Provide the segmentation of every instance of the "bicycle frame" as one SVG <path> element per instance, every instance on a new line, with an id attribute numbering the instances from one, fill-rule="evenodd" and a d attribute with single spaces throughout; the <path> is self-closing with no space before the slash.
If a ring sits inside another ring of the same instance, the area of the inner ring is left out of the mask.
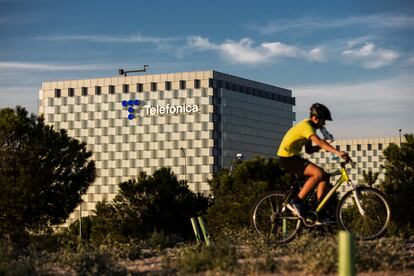
<path id="1" fill-rule="evenodd" d="M 354 191 L 355 187 L 352 183 L 350 179 L 347 171 L 345 167 L 346 163 L 342 162 L 341 163 L 341 168 L 338 170 L 332 173 L 330 173 L 330 176 L 342 175 L 341 176 L 337 181 L 333 187 L 325 196 L 318 206 L 317 205 L 316 212 L 318 213 L 322 210 L 331 197 L 336 191 L 343 183 L 346 183 L 351 186 Z M 356 200 L 359 211 L 363 214 L 365 213 L 360 205 L 356 191 L 354 194 L 357 200 Z"/>

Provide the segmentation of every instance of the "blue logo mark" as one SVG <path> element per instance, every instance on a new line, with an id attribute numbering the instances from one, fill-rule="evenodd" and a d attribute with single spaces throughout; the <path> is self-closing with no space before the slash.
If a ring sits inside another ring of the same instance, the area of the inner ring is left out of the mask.
<path id="1" fill-rule="evenodd" d="M 122 107 L 128 107 L 129 105 L 129 108 L 127 109 L 129 113 L 128 118 L 129 120 L 133 120 L 135 117 L 135 111 L 134 106 L 138 106 L 140 103 L 140 101 L 138 100 L 131 100 L 127 101 L 126 100 L 122 101 Z"/>

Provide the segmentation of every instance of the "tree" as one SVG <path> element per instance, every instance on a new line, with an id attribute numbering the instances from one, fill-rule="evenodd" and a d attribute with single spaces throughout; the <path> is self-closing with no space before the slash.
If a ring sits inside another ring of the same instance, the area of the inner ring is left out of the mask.
<path id="1" fill-rule="evenodd" d="M 282 171 L 276 159 L 266 159 L 259 157 L 254 159 L 242 162 L 234 168 L 230 175 L 227 169 L 222 170 L 209 181 L 209 183 L 214 200 L 212 205 L 208 210 L 208 223 L 213 233 L 218 233 L 226 229 L 237 229 L 249 226 L 250 222 L 250 212 L 253 204 L 260 194 L 266 191 L 275 190 L 286 191 L 292 180 L 292 176 L 286 172 Z"/>
<path id="2" fill-rule="evenodd" d="M 55 131 L 53 127 L 45 124 L 42 116 L 38 117 L 33 114 L 29 116 L 27 111 L 23 108 L 18 106 L 15 110 L 7 108 L 0 110 L 0 226 L 1 236 L 11 238 L 18 238 L 29 231 L 32 232 L 48 230 L 50 226 L 64 222 L 81 201 L 81 195 L 85 193 L 95 178 L 95 166 L 94 161 L 90 160 L 92 153 L 86 149 L 86 144 L 68 136 L 65 130 Z"/>
<path id="3" fill-rule="evenodd" d="M 197 194 L 189 190 L 187 183 L 184 181 L 179 181 L 170 168 L 159 168 L 151 177 L 142 171 L 137 178 L 119 184 L 119 191 L 112 203 L 101 202 L 96 205 L 96 216 L 93 220 L 92 235 L 92 241 L 97 242 L 102 241 L 107 235 L 115 239 L 144 238 L 149 237 L 152 233 L 161 231 L 167 235 L 178 234 L 184 238 L 189 238 L 192 234 L 190 218 L 204 213 L 208 205 L 208 198 L 201 194 Z"/>
<path id="4" fill-rule="evenodd" d="M 362 182 L 366 184 L 371 187 L 373 187 L 378 178 L 379 174 L 379 172 L 377 172 L 373 173 L 372 171 L 368 171 L 368 172 L 364 170 L 363 173 L 363 177 Z"/>
<path id="5" fill-rule="evenodd" d="M 386 162 L 384 166 L 385 170 L 385 180 L 381 183 L 381 187 L 390 199 L 393 210 L 393 231 L 405 235 L 410 235 L 414 234 L 414 204 L 412 203 L 414 196 L 414 136 L 406 134 L 405 137 L 406 142 L 402 143 L 401 147 L 395 144 L 390 144 L 384 151 Z"/>

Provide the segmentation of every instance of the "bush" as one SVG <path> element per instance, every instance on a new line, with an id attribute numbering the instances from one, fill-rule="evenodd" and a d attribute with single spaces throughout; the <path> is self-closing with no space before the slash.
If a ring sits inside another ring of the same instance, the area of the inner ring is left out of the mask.
<path id="1" fill-rule="evenodd" d="M 196 273 L 211 270 L 223 271 L 230 272 L 235 269 L 237 265 L 238 255 L 235 247 L 225 243 L 215 243 L 208 247 L 202 245 L 198 245 L 190 247 L 184 249 L 179 259 L 178 263 L 178 267 L 181 272 L 186 273 Z"/>
<path id="2" fill-rule="evenodd" d="M 385 181 L 381 182 L 381 187 L 387 195 L 390 200 L 392 208 L 393 216 L 389 230 L 392 235 L 402 235 L 408 237 L 414 235 L 414 204 L 411 203 L 414 196 L 414 135 L 405 135 L 406 142 L 402 143 L 400 148 L 397 144 L 392 144 L 384 150 L 384 155 L 387 161 L 384 167 L 386 171 L 385 174 Z"/>
<path id="3" fill-rule="evenodd" d="M 127 272 L 125 268 L 118 265 L 113 258 L 108 252 L 103 252 L 98 249 L 91 247 L 81 247 L 78 252 L 72 253 L 68 253 L 64 256 L 65 260 L 65 264 L 71 267 L 75 271 L 77 275 L 127 275 Z"/>
<path id="4" fill-rule="evenodd" d="M 96 205 L 96 215 L 92 221 L 92 229 L 91 238 L 94 243 L 98 243 L 102 242 L 109 237 L 116 240 L 126 241 L 132 238 L 149 238 L 154 232 L 163 233 L 167 236 L 177 235 L 186 239 L 193 236 L 190 218 L 204 213 L 208 206 L 209 199 L 201 194 L 197 194 L 190 191 L 185 181 L 179 181 L 170 168 L 160 168 L 151 177 L 142 172 L 137 179 L 127 181 L 119 184 L 119 192 L 112 203 L 101 202 Z"/>
<path id="5" fill-rule="evenodd" d="M 265 191 L 274 190 L 286 190 L 292 178 L 289 174 L 282 172 L 276 159 L 264 159 L 259 157 L 252 160 L 243 162 L 236 167 L 230 176 L 229 171 L 224 169 L 210 180 L 209 183 L 214 200 L 214 202 L 208 210 L 207 221 L 212 233 L 216 234 L 226 229 L 239 229 L 250 226 L 250 212 L 253 204 L 259 195 Z"/>

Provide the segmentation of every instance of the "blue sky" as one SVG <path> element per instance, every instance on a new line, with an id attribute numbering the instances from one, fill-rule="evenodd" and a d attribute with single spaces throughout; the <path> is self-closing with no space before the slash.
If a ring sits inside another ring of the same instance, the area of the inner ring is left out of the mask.
<path id="1" fill-rule="evenodd" d="M 37 103 L 38 91 L 43 81 L 69 79 L 79 79 L 116 76 L 118 68 L 141 69 L 143 64 L 150 64 L 149 73 L 158 73 L 201 70 L 215 70 L 291 89 L 297 103 L 295 109 L 298 119 L 305 117 L 312 102 L 320 102 L 330 106 L 335 121 L 327 125 L 337 138 L 344 138 L 397 136 L 400 128 L 406 133 L 414 133 L 414 2 L 397 0 L 391 1 L 274 1 L 215 0 L 203 1 L 102 1 L 58 1 L 48 1 L 0 0 L 0 107 L 23 105 L 30 111 L 37 113 Z"/>

